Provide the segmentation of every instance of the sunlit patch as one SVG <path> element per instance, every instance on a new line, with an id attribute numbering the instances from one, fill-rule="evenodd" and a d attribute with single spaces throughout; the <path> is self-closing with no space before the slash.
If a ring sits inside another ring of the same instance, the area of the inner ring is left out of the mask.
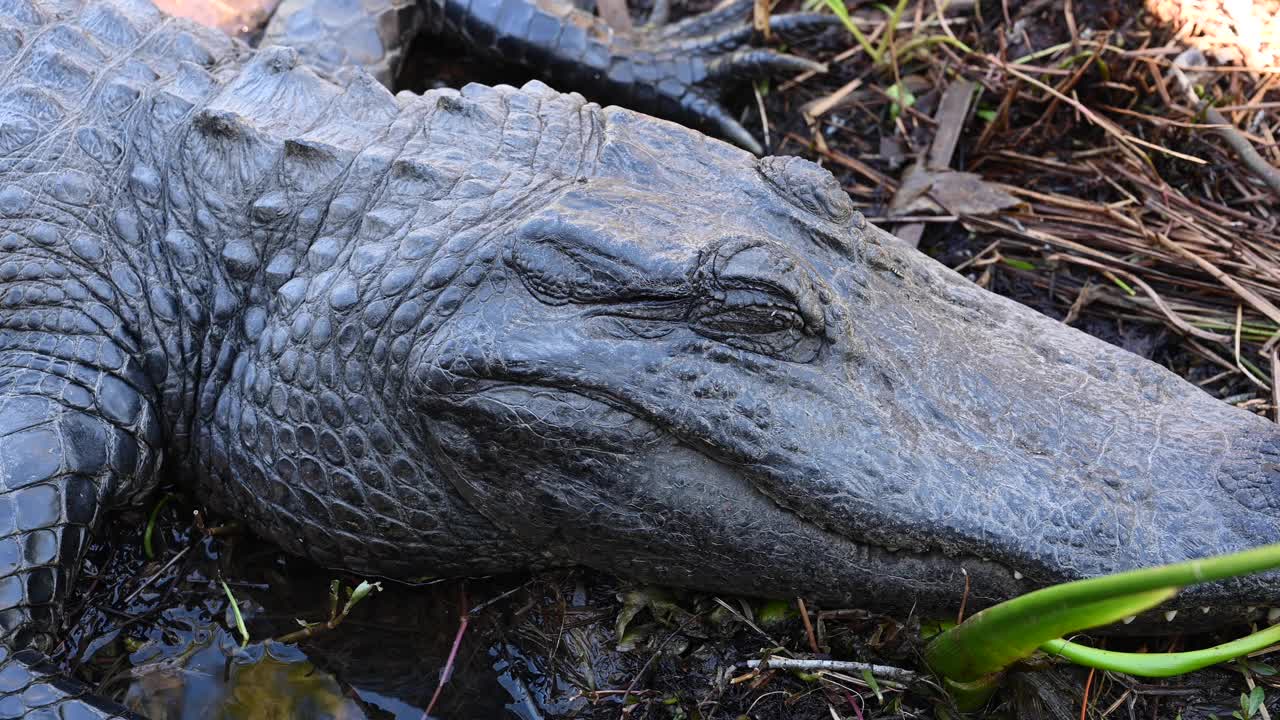
<path id="1" fill-rule="evenodd" d="M 1146 7 L 1156 18 L 1176 31 L 1180 41 L 1204 52 L 1213 58 L 1213 64 L 1239 64 L 1251 70 L 1273 69 L 1280 65 L 1280 0 L 1146 0 Z"/>

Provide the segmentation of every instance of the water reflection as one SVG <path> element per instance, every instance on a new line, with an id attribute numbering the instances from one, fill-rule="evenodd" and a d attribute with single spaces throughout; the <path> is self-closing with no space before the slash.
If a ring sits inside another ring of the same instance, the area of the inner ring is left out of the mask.
<path id="1" fill-rule="evenodd" d="M 126 524 L 92 553 L 79 584 L 87 599 L 62 660 L 65 668 L 113 692 L 124 688 L 125 703 L 154 720 L 313 718 L 339 720 L 421 719 L 444 669 L 464 609 L 472 614 L 450 677 L 433 714 L 433 718 L 514 718 L 532 720 L 565 716 L 590 717 L 583 691 L 624 678 L 627 661 L 601 659 L 614 654 L 609 637 L 614 590 L 604 578 L 588 592 L 572 573 L 535 579 L 524 576 L 429 583 L 414 588 L 383 582 L 386 589 L 363 600 L 340 627 L 295 645 L 269 640 L 297 630 L 302 622 L 323 621 L 329 614 L 329 584 L 336 576 L 353 586 L 357 579 L 311 566 L 246 536 L 231 540 L 193 539 L 187 530 L 172 531 L 153 561 L 146 561 L 131 542 L 132 527 Z M 242 648 L 220 579 L 232 588 L 252 641 Z M 163 565 L 189 544 L 193 549 L 166 569 Z"/>

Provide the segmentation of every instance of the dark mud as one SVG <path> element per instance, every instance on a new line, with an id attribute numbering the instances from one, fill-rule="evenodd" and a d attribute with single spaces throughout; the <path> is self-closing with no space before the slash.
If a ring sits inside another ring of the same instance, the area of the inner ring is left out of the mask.
<path id="1" fill-rule="evenodd" d="M 303 718 L 334 719 L 484 718 L 530 720 L 560 718 L 751 719 L 914 717 L 942 717 L 940 696 L 928 682 L 902 692 L 882 685 L 880 699 L 859 674 L 816 677 L 787 672 L 751 673 L 741 663 L 774 652 L 807 655 L 810 642 L 793 605 L 644 588 L 586 570 L 420 583 L 417 587 L 383 581 L 384 591 L 369 595 L 337 629 L 296 644 L 272 641 L 329 615 L 329 584 L 336 579 L 349 588 L 363 579 L 313 566 L 248 535 L 208 537 L 191 525 L 192 508 L 176 501 L 160 512 L 154 535 L 155 559 L 141 551 L 146 517 L 123 515 L 94 547 L 82 570 L 68 643 L 54 659 L 66 670 L 156 720 Z M 1171 682 L 1142 684 L 1120 677 L 1096 677 L 1092 693 L 1117 704 L 1116 717 L 1174 718 L 1230 717 L 1243 681 L 1240 673 L 1213 669 Z M 858 611 L 810 607 L 820 650 L 829 656 L 918 669 L 918 623 Z M 1044 665 L 1016 675 L 989 717 L 1077 718 L 1087 671 Z M 441 679 L 464 612 L 469 622 L 433 714 L 423 714 Z M 251 641 L 243 646 L 222 583 L 225 579 L 243 615 Z M 1113 641 L 1112 647 L 1166 650 L 1168 641 Z"/>

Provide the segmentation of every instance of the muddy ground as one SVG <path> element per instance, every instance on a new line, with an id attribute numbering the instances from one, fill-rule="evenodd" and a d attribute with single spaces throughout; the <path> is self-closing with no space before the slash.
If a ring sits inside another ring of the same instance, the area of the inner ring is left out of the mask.
<path id="1" fill-rule="evenodd" d="M 71 616 L 73 633 L 58 659 L 66 669 L 156 720 L 167 718 L 421 718 L 436 691 L 465 613 L 469 620 L 432 718 L 732 719 L 945 717 L 946 701 L 928 681 L 900 689 L 878 683 L 879 697 L 860 674 L 754 673 L 740 664 L 771 652 L 811 657 L 808 635 L 793 604 L 664 591 L 585 570 L 423 583 L 416 587 L 389 583 L 363 601 L 335 629 L 298 644 L 273 641 L 329 615 L 329 585 L 336 578 L 348 588 L 363 580 L 317 569 L 248 535 L 206 537 L 189 523 L 191 508 L 179 502 L 165 506 L 153 534 L 154 560 L 141 551 L 144 517 L 123 517 L 93 549 L 81 578 L 84 601 Z M 1092 717 L 1187 718 L 1232 717 L 1245 674 L 1225 667 L 1159 683 L 1100 673 L 1091 683 Z M 859 610 L 809 607 L 821 655 L 919 669 L 918 619 L 885 617 Z M 1008 688 L 982 717 L 1077 718 L 1088 671 L 1039 662 L 1014 675 Z M 1213 641 L 1209 638 L 1111 639 L 1111 647 L 1159 650 Z M 244 646 L 222 581 L 235 597 L 250 639 Z M 1248 674 L 1263 683 L 1265 668 L 1259 661 Z"/>

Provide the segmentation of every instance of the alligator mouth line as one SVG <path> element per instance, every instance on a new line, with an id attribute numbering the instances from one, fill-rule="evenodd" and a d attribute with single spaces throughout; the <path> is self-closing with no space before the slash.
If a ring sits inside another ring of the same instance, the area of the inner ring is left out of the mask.
<path id="1" fill-rule="evenodd" d="M 884 545 L 867 539 L 850 537 L 832 528 L 829 524 L 814 520 L 763 488 L 757 477 L 760 473 L 756 465 L 735 460 L 726 456 L 710 443 L 665 427 L 658 416 L 612 394 L 593 388 L 579 386 L 571 389 L 548 383 L 487 379 L 465 393 L 459 392 L 449 394 L 464 400 L 508 389 L 528 390 L 534 387 L 561 395 L 572 395 L 626 414 L 645 423 L 656 431 L 732 470 L 744 489 L 767 500 L 798 523 L 816 528 L 835 545 L 848 543 L 865 552 L 882 553 L 884 557 L 912 558 L 924 561 L 941 558 L 953 561 L 965 561 L 998 567 L 1016 580 L 1023 580 L 1024 574 L 1002 563 L 964 552 L 948 552 L 940 547 L 917 549 Z"/>

